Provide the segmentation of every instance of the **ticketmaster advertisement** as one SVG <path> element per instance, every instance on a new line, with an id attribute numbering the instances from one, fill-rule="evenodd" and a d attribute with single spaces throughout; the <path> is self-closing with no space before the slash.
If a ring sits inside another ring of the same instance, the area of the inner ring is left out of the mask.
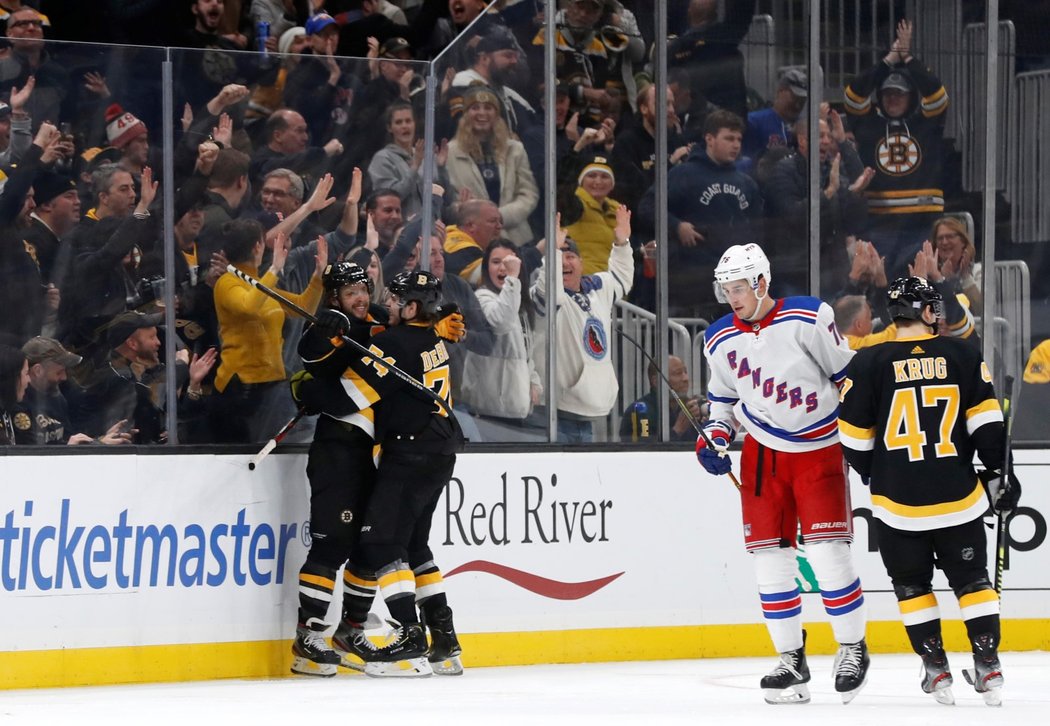
<path id="1" fill-rule="evenodd" d="M 0 493 L 0 593 L 5 617 L 0 625 L 0 652 L 288 640 L 294 628 L 298 571 L 310 542 L 305 456 L 277 454 L 249 472 L 245 456 L 10 456 L 0 459 L 5 484 Z M 518 633 L 601 629 L 762 624 L 749 555 L 744 552 L 738 495 L 728 478 L 709 476 L 698 466 L 692 453 L 464 454 L 433 518 L 432 544 L 461 633 Z M 1045 619 L 1050 580 L 1047 517 L 1050 512 L 1050 452 L 1016 451 L 1016 471 L 1025 488 L 1020 507 L 1009 526 L 1010 547 L 1003 612 L 1006 619 Z M 897 606 L 869 529 L 870 511 L 866 488 L 852 481 L 856 559 L 865 591 L 870 621 L 897 621 Z M 944 619 L 958 619 L 958 609 L 940 572 L 934 579 Z M 819 596 L 803 597 L 806 621 L 826 621 Z M 799 580 L 805 592 L 816 587 L 802 551 L 799 558 Z M 995 531 L 989 528 L 989 558 Z"/>

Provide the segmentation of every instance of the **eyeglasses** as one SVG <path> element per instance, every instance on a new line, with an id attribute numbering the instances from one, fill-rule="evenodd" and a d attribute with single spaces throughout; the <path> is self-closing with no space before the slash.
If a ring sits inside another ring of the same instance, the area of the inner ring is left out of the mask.
<path id="1" fill-rule="evenodd" d="M 28 19 L 12 22 L 8 27 L 9 29 L 25 27 L 32 27 L 43 28 L 44 22 L 40 19 Z"/>

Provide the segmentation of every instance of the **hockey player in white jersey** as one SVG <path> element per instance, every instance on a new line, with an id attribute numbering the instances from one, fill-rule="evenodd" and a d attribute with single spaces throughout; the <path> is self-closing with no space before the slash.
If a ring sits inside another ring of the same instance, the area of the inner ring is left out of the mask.
<path id="1" fill-rule="evenodd" d="M 767 257 L 757 244 L 731 246 L 715 268 L 715 295 L 734 311 L 715 322 L 705 331 L 705 352 L 711 372 L 708 393 L 711 407 L 710 422 L 704 427 L 715 448 L 708 447 L 702 436 L 697 442 L 697 458 L 710 474 L 721 475 L 730 471 L 730 461 L 724 452 L 742 426 L 746 431 L 741 460 L 741 498 L 746 549 L 754 555 L 759 597 L 769 633 L 781 659 L 777 666 L 760 681 L 767 703 L 808 703 L 810 674 L 806 659 L 801 596 L 796 580 L 796 548 L 799 526 L 839 648 L 834 667 L 834 684 L 844 703 L 849 703 L 865 684 L 869 661 L 865 639 L 864 597 L 851 557 L 852 526 L 846 472 L 837 429 L 838 389 L 853 353 L 836 329 L 832 308 L 814 297 L 770 297 L 771 270 Z"/>

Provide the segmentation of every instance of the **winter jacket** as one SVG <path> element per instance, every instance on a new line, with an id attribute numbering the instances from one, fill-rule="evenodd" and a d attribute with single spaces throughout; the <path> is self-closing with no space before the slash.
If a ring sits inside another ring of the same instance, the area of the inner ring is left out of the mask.
<path id="1" fill-rule="evenodd" d="M 609 198 L 601 202 L 597 201 L 587 192 L 582 187 L 578 187 L 575 193 L 583 208 L 581 217 L 575 222 L 567 227 L 569 237 L 576 242 L 583 264 L 583 274 L 588 275 L 608 270 L 609 254 L 615 241 L 616 211 L 620 206 L 619 202 Z"/>
<path id="2" fill-rule="evenodd" d="M 498 164 L 500 177 L 500 192 L 499 209 L 503 219 L 503 236 L 519 246 L 533 242 L 534 236 L 527 219 L 539 202 L 539 193 L 521 143 L 515 140 L 509 140 L 504 160 Z M 457 139 L 450 142 L 446 169 L 452 189 L 452 198 L 463 188 L 469 189 L 475 199 L 491 200 L 480 171 L 473 158 L 459 146 Z"/>
<path id="3" fill-rule="evenodd" d="M 460 388 L 460 400 L 478 414 L 516 419 L 524 419 L 531 412 L 530 384 L 541 384 L 532 359 L 532 333 L 524 328 L 521 312 L 521 280 L 508 277 L 499 293 L 484 287 L 476 289 L 476 295 L 486 318 L 495 331 L 495 344 L 489 356 L 467 352 Z"/>

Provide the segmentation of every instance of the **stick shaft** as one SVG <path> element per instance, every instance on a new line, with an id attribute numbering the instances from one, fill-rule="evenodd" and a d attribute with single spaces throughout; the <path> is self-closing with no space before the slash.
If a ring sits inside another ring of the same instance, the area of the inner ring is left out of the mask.
<path id="1" fill-rule="evenodd" d="M 396 366 L 382 359 L 370 350 L 351 338 L 343 335 L 342 340 L 356 349 L 361 353 L 392 372 L 396 377 L 435 401 L 450 418 L 455 422 L 455 416 L 451 408 L 445 400 L 412 376 Z M 230 264 L 227 267 L 227 271 L 302 317 L 312 324 L 316 324 L 318 318 L 292 301 L 281 295 L 264 284 Z"/>
<path id="2" fill-rule="evenodd" d="M 710 449 L 715 450 L 715 445 L 699 423 L 691 413 L 684 402 L 674 389 L 669 380 L 663 374 L 659 366 L 642 346 L 630 336 L 621 330 L 617 330 L 618 334 L 635 346 L 654 367 L 658 374 L 666 384 L 672 397 L 699 435 Z M 738 490 L 742 487 L 731 470 L 727 475 Z"/>
<path id="3" fill-rule="evenodd" d="M 264 446 L 249 462 L 249 469 L 254 470 L 261 461 L 269 455 L 284 438 L 288 435 L 298 422 L 305 414 L 305 410 L 300 408 L 294 417 L 287 422 Z"/>
<path id="4" fill-rule="evenodd" d="M 996 527 L 996 554 L 994 578 L 994 589 L 998 594 L 1002 594 L 1003 582 L 1003 577 L 1008 551 L 1008 516 L 1006 512 L 998 512 Z M 1005 376 L 1004 383 L 1006 389 L 1003 402 L 1004 428 L 1004 456 L 1001 476 L 1006 477 L 1010 469 L 1013 410 L 1012 392 L 1014 381 L 1013 376 Z"/>

